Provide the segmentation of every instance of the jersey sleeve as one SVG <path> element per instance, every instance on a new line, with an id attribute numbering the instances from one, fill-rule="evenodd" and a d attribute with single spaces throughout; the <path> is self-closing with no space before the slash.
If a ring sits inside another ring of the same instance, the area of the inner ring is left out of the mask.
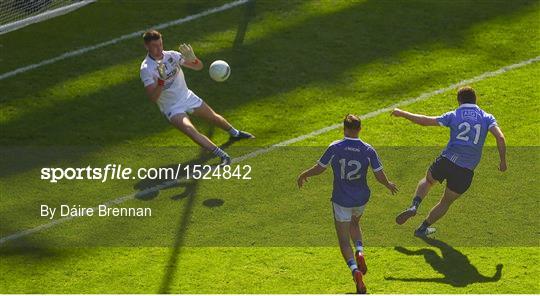
<path id="1" fill-rule="evenodd" d="M 327 167 L 330 163 L 334 155 L 334 152 L 333 145 L 330 145 L 326 150 L 319 160 L 318 159 L 318 164 L 323 167 Z"/>
<path id="2" fill-rule="evenodd" d="M 184 59 L 181 53 L 177 51 L 171 51 L 171 53 L 172 55 L 179 65 L 182 65 L 184 63 Z"/>
<path id="3" fill-rule="evenodd" d="M 155 83 L 154 77 L 153 76 L 147 67 L 143 67 L 140 71 L 140 77 L 145 87 L 146 87 Z"/>
<path id="4" fill-rule="evenodd" d="M 368 159 L 371 167 L 374 172 L 377 172 L 383 169 L 383 166 L 381 162 L 377 153 L 374 148 L 370 147 L 367 152 L 368 152 Z"/>
<path id="5" fill-rule="evenodd" d="M 454 112 L 452 111 L 450 111 L 436 118 L 437 122 L 442 126 L 449 127 L 454 116 Z"/>
<path id="6" fill-rule="evenodd" d="M 497 122 L 495 118 L 492 114 L 488 114 L 485 116 L 485 120 L 488 127 L 488 131 L 491 127 L 495 126 L 498 126 Z"/>

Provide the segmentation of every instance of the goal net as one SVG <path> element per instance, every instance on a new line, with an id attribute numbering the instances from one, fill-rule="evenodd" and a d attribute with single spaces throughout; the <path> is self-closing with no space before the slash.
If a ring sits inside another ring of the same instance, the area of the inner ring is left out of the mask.
<path id="1" fill-rule="evenodd" d="M 0 0 L 0 34 L 2 34 L 15 30 L 33 23 L 39 22 L 47 19 L 67 13 L 88 4 L 97 1 L 95 0 Z"/>

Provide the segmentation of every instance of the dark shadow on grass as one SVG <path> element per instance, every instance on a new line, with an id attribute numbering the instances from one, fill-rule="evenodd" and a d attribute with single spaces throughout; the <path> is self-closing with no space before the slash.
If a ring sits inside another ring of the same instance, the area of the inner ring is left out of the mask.
<path id="1" fill-rule="evenodd" d="M 164 274 L 161 283 L 158 293 L 161 294 L 170 293 L 170 286 L 176 275 L 178 267 L 178 261 L 180 252 L 183 245 L 191 216 L 199 183 L 198 181 L 192 180 L 184 192 L 184 196 L 183 199 L 186 199 L 186 203 L 182 212 L 179 217 L 178 225 L 176 229 L 175 238 L 168 260 L 165 266 Z"/>
<path id="2" fill-rule="evenodd" d="M 465 287 L 471 284 L 478 283 L 496 282 L 501 280 L 503 264 L 498 264 L 494 275 L 490 277 L 480 274 L 478 270 L 470 261 L 468 257 L 443 241 L 431 238 L 423 238 L 423 240 L 431 246 L 439 249 L 442 255 L 440 257 L 435 250 L 427 248 L 416 250 L 410 250 L 399 246 L 394 248 L 396 251 L 409 256 L 424 256 L 425 260 L 434 270 L 443 275 L 443 277 L 431 278 L 406 278 L 384 277 L 388 280 L 410 282 L 430 282 L 447 284 L 456 287 Z"/>
<path id="3" fill-rule="evenodd" d="M 181 194 L 170 197 L 175 200 L 186 200 L 183 210 L 179 217 L 178 225 L 176 228 L 175 238 L 167 264 L 166 264 L 164 273 L 158 293 L 161 294 L 170 293 L 170 289 L 172 281 L 175 280 L 175 276 L 178 268 L 178 260 L 182 247 L 184 244 L 186 234 L 188 230 L 189 224 L 195 203 L 196 193 L 200 185 L 200 179 L 191 179 L 183 182 L 181 186 L 185 189 Z M 206 151 L 205 152 L 202 148 L 199 157 L 191 162 L 193 164 L 204 164 L 209 158 Z M 219 146 L 223 149 L 230 146 L 234 141 L 230 140 L 221 146 Z M 214 129 L 212 126 L 210 134 Z"/>
<path id="4" fill-rule="evenodd" d="M 255 12 L 256 0 L 252 0 L 245 4 L 243 19 L 240 23 L 239 23 L 236 36 L 233 43 L 233 49 L 237 48 L 243 44 L 248 25 L 250 20 L 255 16 Z"/>
<path id="5" fill-rule="evenodd" d="M 154 179 L 148 178 L 138 181 L 133 188 L 138 191 L 136 198 L 140 200 L 150 200 L 158 196 L 160 190 L 164 190 L 172 188 L 185 188 L 184 193 L 172 196 L 171 199 L 177 200 L 184 199 L 187 195 L 185 192 L 191 191 L 193 184 L 189 181 L 194 179 L 193 177 L 187 176 L 186 171 L 181 169 L 178 179 L 176 179 L 172 176 L 167 176 L 167 178 L 160 178 Z M 183 163 L 176 163 L 162 166 L 158 169 L 168 169 L 177 170 L 179 164 L 182 169 L 187 166 L 192 167 L 195 165 L 201 165 L 206 164 L 209 160 L 217 158 L 216 156 L 205 150 L 201 150 L 199 157 Z M 230 139 L 226 142 L 218 147 L 222 149 L 227 149 L 237 141 L 233 139 Z M 210 137 L 214 129 L 212 126 L 211 131 L 208 136 Z"/>
<path id="6" fill-rule="evenodd" d="M 62 257 L 63 252 L 51 248 L 38 245 L 34 242 L 25 241 L 16 245 L 0 246 L 0 257 L 23 256 L 25 260 L 38 261 L 52 259 L 57 259 Z"/>
<path id="7" fill-rule="evenodd" d="M 203 205 L 210 208 L 217 207 L 219 207 L 223 205 L 225 200 L 216 198 L 211 198 L 204 201 L 203 200 Z"/>
<path id="8" fill-rule="evenodd" d="M 20 256 L 29 262 L 41 261 L 50 259 L 57 260 L 61 259 L 64 257 L 61 249 L 55 249 L 53 245 L 43 238 L 25 237 L 19 237 L 19 238 L 0 244 L 0 260 L 5 257 Z M 8 226 L 8 222 L 2 219 L 0 225 L 0 229 L 1 237 L 6 237 L 6 236 L 18 232 L 13 230 L 13 227 Z"/>
<path id="9" fill-rule="evenodd" d="M 170 198 L 175 201 L 184 199 L 188 197 L 193 190 L 195 190 L 195 184 L 194 184 L 191 182 L 187 182 L 185 183 L 181 183 L 177 186 L 185 189 L 184 190 L 184 191 L 178 194 L 171 196 Z"/>

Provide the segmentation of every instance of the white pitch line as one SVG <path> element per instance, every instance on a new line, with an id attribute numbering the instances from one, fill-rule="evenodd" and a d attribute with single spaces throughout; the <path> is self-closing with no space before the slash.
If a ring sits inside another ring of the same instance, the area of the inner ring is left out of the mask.
<path id="1" fill-rule="evenodd" d="M 423 93 L 416 97 L 403 100 L 395 104 L 370 112 L 359 117 L 362 119 L 368 119 L 390 111 L 394 108 L 405 106 L 417 102 L 425 100 L 431 97 L 457 88 L 469 84 L 481 81 L 487 78 L 498 76 L 516 68 L 520 68 L 533 63 L 540 61 L 540 56 L 533 58 L 514 64 L 506 66 L 494 71 L 489 71 L 477 76 L 448 86 L 434 91 Z M 232 162 L 237 163 L 272 151 L 280 147 L 284 147 L 327 132 L 341 127 L 343 123 L 339 123 L 284 141 L 278 143 L 265 148 L 263 148 L 233 159 Z M 71 220 L 80 216 L 66 217 L 54 220 L 48 223 L 37 226 L 33 228 L 21 231 L 7 236 L 0 239 L 0 245 L 13 240 L 42 231 Z M 116 205 L 132 199 L 138 196 L 161 190 L 179 183 L 179 180 L 171 180 L 159 185 L 105 202 L 104 205 Z"/>
<path id="2" fill-rule="evenodd" d="M 434 91 L 424 93 L 414 98 L 410 98 L 400 101 L 395 104 L 371 112 L 360 116 L 361 119 L 367 119 L 392 110 L 395 108 L 407 105 L 424 100 L 428 98 L 465 85 L 473 83 L 502 74 L 511 70 L 518 68 L 540 61 L 540 56 L 539 56 L 514 64 L 506 66 L 494 71 L 489 71 L 477 76 L 448 86 Z M 272 151 L 279 147 L 287 146 L 341 127 L 343 123 L 339 123 L 316 130 L 310 133 L 275 144 L 266 148 L 263 148 L 239 157 L 234 159 L 233 162 L 238 162 L 255 157 L 258 155 Z"/>
<path id="3" fill-rule="evenodd" d="M 0 26 L 0 35 L 22 28 L 35 23 L 47 20 L 51 18 L 66 14 L 72 11 L 92 3 L 97 0 L 83 0 L 81 1 L 74 2 L 66 6 L 61 6 L 61 7 L 43 12 L 31 17 L 26 18 L 3 25 Z"/>
<path id="4" fill-rule="evenodd" d="M 47 65 L 69 58 L 76 56 L 123 41 L 129 39 L 140 37 L 146 30 L 141 30 L 135 32 L 123 35 L 114 39 L 65 53 L 55 57 L 33 64 L 21 67 L 11 71 L 0 74 L 0 81 L 10 77 Z M 163 23 L 150 27 L 159 30 L 188 22 L 202 17 L 227 10 L 249 2 L 251 0 L 237 0 L 218 7 L 212 8 L 199 13 L 164 23 Z"/>

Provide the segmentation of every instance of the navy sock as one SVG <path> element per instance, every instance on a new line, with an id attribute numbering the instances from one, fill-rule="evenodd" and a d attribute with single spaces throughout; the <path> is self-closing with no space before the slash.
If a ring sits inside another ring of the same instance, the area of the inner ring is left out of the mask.
<path id="1" fill-rule="evenodd" d="M 240 131 L 234 128 L 234 127 L 231 127 L 231 128 L 228 132 L 231 136 L 235 137 L 239 135 Z"/>
<path id="2" fill-rule="evenodd" d="M 418 229 L 418 230 L 423 231 L 425 231 L 431 224 L 429 223 L 425 220 L 424 220 Z"/>
<path id="3" fill-rule="evenodd" d="M 217 147 L 212 151 L 213 153 L 213 154 L 221 158 L 225 157 L 229 157 L 229 156 L 225 151 L 218 147 Z"/>
<path id="4" fill-rule="evenodd" d="M 417 209 L 422 201 L 422 200 L 419 196 L 415 196 L 413 199 L 411 207 L 413 207 Z"/>

